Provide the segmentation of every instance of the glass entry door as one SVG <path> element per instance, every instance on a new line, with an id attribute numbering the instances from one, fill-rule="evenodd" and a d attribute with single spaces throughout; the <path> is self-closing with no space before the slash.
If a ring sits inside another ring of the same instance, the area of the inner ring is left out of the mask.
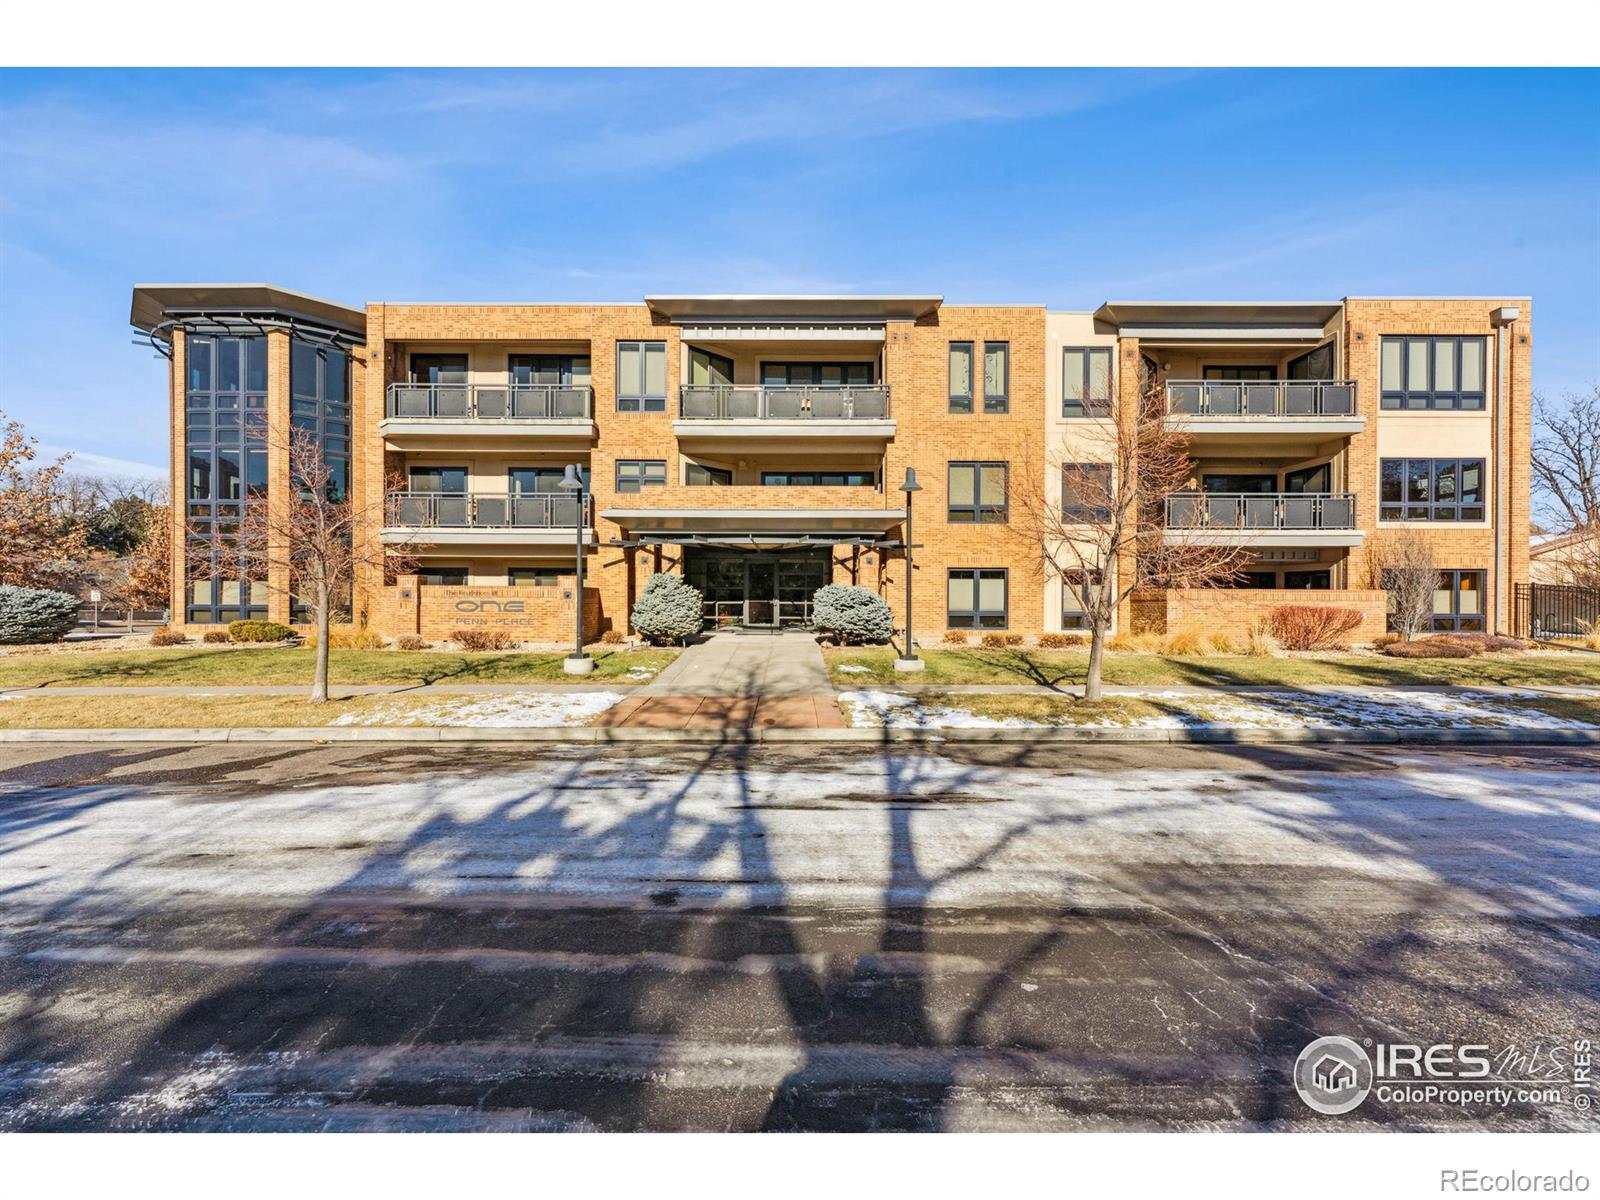
<path id="1" fill-rule="evenodd" d="M 690 550 L 684 568 L 686 580 L 702 591 L 707 627 L 716 628 L 738 625 L 755 628 L 804 627 L 810 624 L 812 595 L 831 579 L 831 549 L 783 553 L 742 551 L 738 552 Z"/>
<path id="2" fill-rule="evenodd" d="M 777 625 L 777 564 L 769 559 L 754 559 L 746 564 L 745 610 L 744 621 L 745 626 L 770 627 Z"/>

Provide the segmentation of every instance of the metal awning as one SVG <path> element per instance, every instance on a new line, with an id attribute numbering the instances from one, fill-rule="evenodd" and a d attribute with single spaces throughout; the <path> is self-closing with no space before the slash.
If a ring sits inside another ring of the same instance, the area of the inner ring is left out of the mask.
<path id="1" fill-rule="evenodd" d="M 130 323 L 141 335 L 139 339 L 166 353 L 172 330 L 181 329 L 191 333 L 221 336 L 259 334 L 278 328 L 305 339 L 343 348 L 365 344 L 366 312 L 266 283 L 248 284 L 144 284 L 133 287 Z"/>
<path id="2" fill-rule="evenodd" d="M 838 546 L 852 546 L 866 548 L 901 548 L 904 544 L 902 540 L 870 534 L 821 534 L 813 536 L 733 534 L 677 533 L 642 533 L 638 537 L 613 539 L 607 545 L 623 547 L 658 545 L 696 546 L 757 552 L 787 549 L 811 549 Z"/>
<path id="3" fill-rule="evenodd" d="M 668 508 L 626 509 L 614 508 L 601 511 L 599 516 L 626 529 L 631 536 L 686 535 L 714 536 L 742 540 L 759 536 L 803 540 L 841 541 L 850 536 L 880 536 L 905 519 L 904 509 L 682 509 Z"/>

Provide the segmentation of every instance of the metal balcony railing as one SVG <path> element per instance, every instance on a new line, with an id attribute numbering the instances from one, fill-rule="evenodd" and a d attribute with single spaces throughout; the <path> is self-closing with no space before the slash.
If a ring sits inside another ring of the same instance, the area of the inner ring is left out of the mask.
<path id="1" fill-rule="evenodd" d="M 387 397 L 387 417 L 410 419 L 471 420 L 499 421 L 510 420 L 548 421 L 583 420 L 592 418 L 592 387 L 552 384 L 442 384 L 396 383 L 389 386 Z"/>
<path id="2" fill-rule="evenodd" d="M 1199 418 L 1237 419 L 1315 417 L 1344 417 L 1357 415 L 1355 381 L 1248 381 L 1174 380 L 1166 383 L 1167 412 L 1172 415 Z"/>
<path id="3" fill-rule="evenodd" d="M 731 420 L 881 420 L 889 417 L 890 389 L 887 385 L 682 385 L 680 389 L 680 419 Z"/>
<path id="4" fill-rule="evenodd" d="M 1169 495 L 1166 505 L 1166 520 L 1169 530 L 1351 530 L 1356 528 L 1356 501 L 1354 493 L 1216 493 L 1194 492 Z"/>
<path id="5" fill-rule="evenodd" d="M 388 525 L 417 528 L 506 528 L 573 529 L 577 521 L 579 499 L 575 496 L 559 494 L 485 494 L 398 491 L 389 493 Z M 592 511 L 586 498 L 584 504 L 584 525 L 590 524 Z"/>

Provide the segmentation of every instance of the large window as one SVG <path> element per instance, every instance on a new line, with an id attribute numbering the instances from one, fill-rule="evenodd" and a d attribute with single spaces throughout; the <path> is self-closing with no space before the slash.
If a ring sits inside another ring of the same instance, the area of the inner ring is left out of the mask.
<path id="1" fill-rule="evenodd" d="M 780 362 L 761 363 L 761 378 L 763 386 L 867 386 L 873 383 L 874 365 L 871 361 L 851 362 Z"/>
<path id="2" fill-rule="evenodd" d="M 972 342 L 950 342 L 948 356 L 948 409 L 949 413 L 968 414 L 973 412 L 974 347 Z"/>
<path id="3" fill-rule="evenodd" d="M 732 385 L 734 377 L 734 363 L 732 359 L 698 348 L 691 348 L 689 356 L 689 386 L 696 387 L 727 386 Z"/>
<path id="4" fill-rule="evenodd" d="M 1107 520 L 1110 513 L 1112 469 L 1109 464 L 1071 463 L 1062 466 L 1062 504 L 1063 520 L 1070 522 L 1088 523 Z"/>
<path id="5" fill-rule="evenodd" d="M 767 486 L 876 486 L 876 473 L 871 471 L 767 471 L 762 473 L 762 485 Z"/>
<path id="6" fill-rule="evenodd" d="M 1008 411 L 1009 399 L 1009 344 L 1005 342 L 984 342 L 984 413 L 1004 413 Z"/>
<path id="7" fill-rule="evenodd" d="M 630 342 L 618 342 L 618 363 L 616 389 L 617 411 L 622 412 L 664 412 L 666 408 L 667 382 L 667 355 L 665 342 Z"/>
<path id="8" fill-rule="evenodd" d="M 410 378 L 412 383 L 435 385 L 466 385 L 468 381 L 468 356 L 464 354 L 412 354 L 410 360 Z"/>
<path id="9" fill-rule="evenodd" d="M 558 587 L 560 572 L 557 568 L 519 566 L 508 567 L 507 580 L 508 586 L 543 587 Z"/>
<path id="10" fill-rule="evenodd" d="M 1062 415 L 1069 418 L 1082 417 L 1105 417 L 1110 413 L 1111 393 L 1111 350 L 1107 348 L 1081 347 L 1068 347 L 1063 350 L 1063 380 Z"/>
<path id="11" fill-rule="evenodd" d="M 1063 597 L 1062 626 L 1064 630 L 1090 629 L 1091 625 L 1087 613 L 1088 605 L 1086 595 L 1090 589 L 1098 588 L 1101 583 L 1101 571 L 1068 571 L 1063 574 Z"/>
<path id="12" fill-rule="evenodd" d="M 263 337 L 190 337 L 185 338 L 185 453 L 188 466 L 184 502 L 191 531 L 186 547 L 187 591 L 184 618 L 188 623 L 205 624 L 266 617 L 266 580 L 249 580 L 236 551 L 239 522 L 247 506 L 265 501 L 268 489 L 265 413 L 267 382 L 267 339 Z"/>
<path id="13" fill-rule="evenodd" d="M 1382 459 L 1380 466 L 1380 519 L 1384 521 L 1483 521 L 1486 513 L 1484 489 L 1485 459 Z"/>
<path id="14" fill-rule="evenodd" d="M 313 438 L 328 472 L 329 498 L 340 503 L 348 497 L 350 482 L 351 419 L 348 387 L 349 367 L 345 351 L 296 339 L 291 342 L 291 425 Z"/>
<path id="15" fill-rule="evenodd" d="M 1287 365 L 1287 378 L 1292 381 L 1303 380 L 1334 380 L 1334 344 L 1330 342 L 1291 360 Z"/>
<path id="16" fill-rule="evenodd" d="M 1307 571 L 1285 571 L 1283 578 L 1284 589 L 1328 590 L 1331 586 L 1331 571 L 1324 569 Z"/>
<path id="17" fill-rule="evenodd" d="M 591 382 L 591 361 L 589 355 L 546 355 L 514 354 L 509 356 L 509 382 L 514 385 L 549 385 L 565 387 L 588 387 Z"/>
<path id="18" fill-rule="evenodd" d="M 1007 627 L 1007 571 L 1003 569 L 950 569 L 947 576 L 947 624 L 948 628 L 1003 629 Z"/>
<path id="19" fill-rule="evenodd" d="M 685 479 L 686 484 L 694 486 L 727 486 L 733 484 L 733 471 L 724 468 L 710 467 L 695 463 L 686 464 Z"/>
<path id="20" fill-rule="evenodd" d="M 1007 497 L 1007 464 L 1000 462 L 954 462 L 949 464 L 948 485 L 948 522 L 953 523 L 1004 523 L 1008 520 Z"/>
<path id="21" fill-rule="evenodd" d="M 467 492 L 467 468 L 458 466 L 411 466 L 409 470 L 409 491 L 433 494 L 461 495 Z"/>
<path id="22" fill-rule="evenodd" d="M 1203 368 L 1203 379 L 1207 381 L 1269 382 L 1276 380 L 1276 370 L 1273 366 L 1257 365 L 1208 365 Z"/>
<path id="23" fill-rule="evenodd" d="M 466 586 L 468 581 L 468 569 L 463 566 L 429 566 L 419 569 L 418 574 L 419 582 L 425 585 L 442 586 Z"/>
<path id="24" fill-rule="evenodd" d="M 1434 595 L 1432 626 L 1434 630 L 1479 631 L 1484 630 L 1484 608 L 1485 574 L 1484 570 L 1447 570 L 1440 572 Z"/>
<path id="25" fill-rule="evenodd" d="M 1380 346 L 1381 408 L 1394 410 L 1447 409 L 1482 410 L 1485 405 L 1485 369 L 1486 339 L 1482 337 L 1384 337 Z"/>
<path id="26" fill-rule="evenodd" d="M 663 486 L 666 482 L 666 462 L 662 460 L 617 460 L 616 465 L 616 493 L 621 494 L 636 494 L 645 486 Z"/>

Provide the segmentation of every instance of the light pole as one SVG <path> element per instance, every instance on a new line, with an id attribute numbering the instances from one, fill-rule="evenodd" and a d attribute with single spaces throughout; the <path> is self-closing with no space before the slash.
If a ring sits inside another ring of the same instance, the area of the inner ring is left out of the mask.
<path id="1" fill-rule="evenodd" d="M 574 464 L 568 464 L 557 486 L 564 491 L 576 493 L 575 540 L 575 641 L 573 653 L 563 661 L 564 672 L 570 674 L 587 674 L 594 670 L 594 662 L 584 651 L 583 597 L 584 577 L 584 540 L 585 494 L 580 468 Z"/>
<path id="2" fill-rule="evenodd" d="M 904 481 L 898 488 L 905 496 L 906 515 L 905 520 L 905 623 L 903 653 L 895 660 L 894 667 L 896 671 L 919 671 L 925 669 L 925 662 L 914 655 L 912 637 L 912 511 L 914 494 L 922 489 L 916 478 L 915 467 L 907 466 Z"/>

